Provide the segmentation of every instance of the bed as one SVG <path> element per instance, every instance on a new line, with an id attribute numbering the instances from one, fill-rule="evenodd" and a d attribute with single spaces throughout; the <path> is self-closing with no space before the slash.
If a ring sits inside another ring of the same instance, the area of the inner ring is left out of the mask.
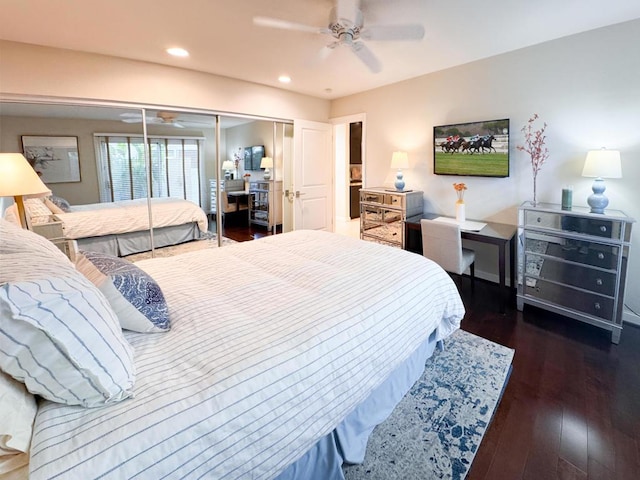
<path id="1" fill-rule="evenodd" d="M 65 238 L 77 241 L 79 249 L 103 252 L 118 256 L 124 256 L 145 251 L 151 250 L 149 231 L 149 215 L 147 199 L 140 199 L 61 207 L 59 202 L 52 203 L 49 199 L 30 199 L 25 202 L 25 206 L 31 217 L 33 222 L 43 221 L 52 215 L 62 221 Z M 154 239 L 154 247 L 161 247 L 178 244 L 200 238 L 203 232 L 207 232 L 208 224 L 206 213 L 197 205 L 191 201 L 175 198 L 151 198 Z M 11 206 L 6 213 L 7 219 L 15 221 L 15 209 Z"/>
<path id="2" fill-rule="evenodd" d="M 206 249 L 172 257 L 140 261 L 133 265 L 159 285 L 168 307 L 170 330 L 158 334 L 120 330 L 132 352 L 135 380 L 104 404 L 92 408 L 40 399 L 30 444 L 30 478 L 240 478 L 319 479 L 342 478 L 341 464 L 362 462 L 367 438 L 374 426 L 384 420 L 424 370 L 424 363 L 437 345 L 458 328 L 465 311 L 455 285 L 442 269 L 424 257 L 404 251 L 327 232 L 298 231 L 213 249 Z M 82 275 L 68 269 L 68 260 L 54 248 L 47 251 L 56 267 L 35 267 L 46 262 L 33 250 L 25 260 L 30 269 L 8 268 L 10 256 L 24 255 L 24 244 L 36 242 L 40 251 L 45 240 L 3 222 L 0 304 L 11 301 L 11 285 L 19 280 L 37 282 L 40 288 L 53 275 Z M 87 288 L 84 279 L 72 279 Z"/>

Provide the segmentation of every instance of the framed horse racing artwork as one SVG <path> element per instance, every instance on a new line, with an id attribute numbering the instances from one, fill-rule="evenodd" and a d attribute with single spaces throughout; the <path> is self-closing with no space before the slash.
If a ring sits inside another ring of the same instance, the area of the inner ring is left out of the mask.
<path id="1" fill-rule="evenodd" d="M 450 175 L 496 177 L 509 177 L 509 119 L 500 119 L 438 126 L 433 127 L 433 145 L 434 173 L 438 175 Z"/>

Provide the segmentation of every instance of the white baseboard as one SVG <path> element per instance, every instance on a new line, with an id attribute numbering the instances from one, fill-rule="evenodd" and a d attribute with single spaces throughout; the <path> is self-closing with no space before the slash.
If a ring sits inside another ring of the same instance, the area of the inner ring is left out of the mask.
<path id="1" fill-rule="evenodd" d="M 640 326 L 640 315 L 638 315 L 632 312 L 626 308 L 624 308 L 622 318 L 623 322 L 625 322 L 638 326 Z"/>
<path id="2" fill-rule="evenodd" d="M 482 271 L 476 270 L 475 273 L 475 277 L 484 280 L 494 283 L 499 284 L 499 275 Z M 509 279 L 508 276 L 505 280 L 506 284 L 509 285 Z"/>

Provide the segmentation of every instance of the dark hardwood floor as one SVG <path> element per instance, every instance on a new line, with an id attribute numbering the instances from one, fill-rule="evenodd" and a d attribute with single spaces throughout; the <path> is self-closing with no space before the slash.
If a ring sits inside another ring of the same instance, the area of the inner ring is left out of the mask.
<path id="1" fill-rule="evenodd" d="M 223 236 L 240 242 L 252 240 L 272 234 L 271 230 L 263 226 L 256 225 L 252 225 L 248 227 L 245 225 L 225 225 L 223 228 Z M 281 227 L 277 227 L 279 228 L 278 232 L 281 233 Z"/>
<path id="2" fill-rule="evenodd" d="M 529 480 L 560 479 L 640 479 L 640 328 L 625 324 L 619 345 L 612 344 L 606 331 L 526 305 L 523 312 L 517 312 L 514 297 L 503 315 L 498 313 L 497 302 L 499 292 L 496 285 L 476 280 L 475 291 L 471 291 L 469 278 L 457 279 L 467 311 L 461 327 L 465 330 L 514 349 L 513 369 L 502 399 L 466 479 L 525 479 Z"/>

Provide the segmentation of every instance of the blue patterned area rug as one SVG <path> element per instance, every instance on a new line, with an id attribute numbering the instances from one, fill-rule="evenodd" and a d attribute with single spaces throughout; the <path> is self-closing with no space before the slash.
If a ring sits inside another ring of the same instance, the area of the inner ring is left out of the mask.
<path id="1" fill-rule="evenodd" d="M 343 469 L 346 480 L 401 480 L 464 479 L 469 469 L 495 410 L 509 375 L 514 350 L 505 347 L 459 329 L 446 343 L 444 352 L 437 348 L 432 357 L 427 361 L 424 373 L 398 405 L 387 420 L 375 428 L 369 440 L 364 463 L 360 465 L 345 465 Z"/>
<path id="2" fill-rule="evenodd" d="M 131 262 L 135 262 L 152 258 L 159 258 L 168 257 L 180 254 L 207 248 L 217 248 L 217 237 L 215 233 L 207 232 L 201 239 L 166 247 L 156 248 L 153 255 L 150 251 L 131 255 L 124 257 L 126 259 Z M 236 243 L 235 241 L 226 237 L 222 237 L 222 246 Z"/>

